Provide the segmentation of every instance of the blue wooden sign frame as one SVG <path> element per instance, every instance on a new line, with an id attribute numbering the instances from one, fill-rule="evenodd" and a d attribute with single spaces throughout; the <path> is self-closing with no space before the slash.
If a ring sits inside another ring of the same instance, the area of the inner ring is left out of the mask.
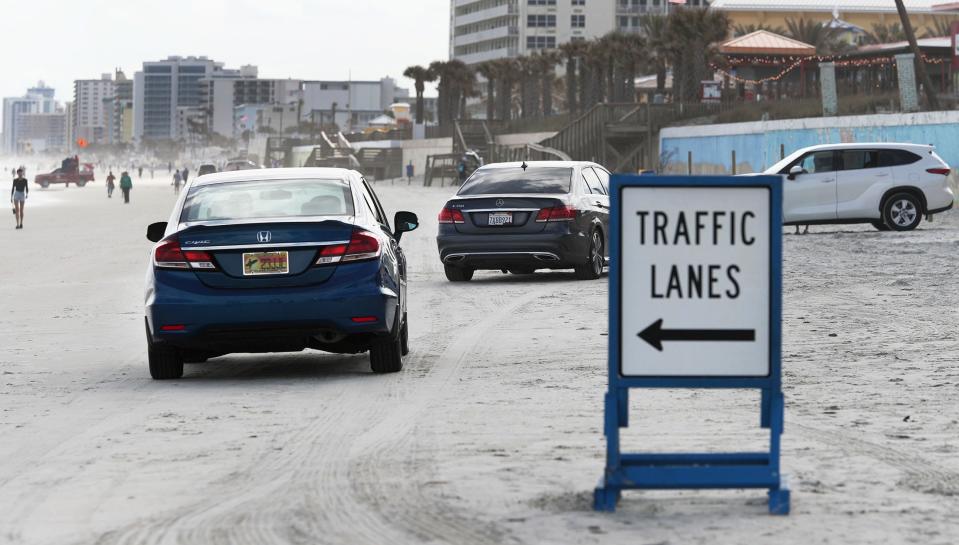
<path id="1" fill-rule="evenodd" d="M 594 492 L 594 509 L 601 511 L 614 511 L 623 489 L 678 489 L 763 488 L 768 489 L 768 509 L 771 514 L 789 514 L 790 494 L 780 474 L 780 437 L 783 431 L 784 401 L 781 384 L 782 225 L 782 179 L 778 176 L 735 177 L 729 176 L 669 176 L 616 174 L 611 177 L 611 214 L 610 233 L 608 390 L 605 396 L 605 418 L 604 433 L 608 442 L 605 473 Z M 664 188 L 680 187 L 737 188 L 767 188 L 769 192 L 769 269 L 770 273 L 769 322 L 769 375 L 762 377 L 697 377 L 693 376 L 653 377 L 623 376 L 621 366 L 622 260 L 622 191 L 629 187 Z M 620 429 L 628 426 L 628 391 L 633 388 L 691 388 L 760 389 L 760 427 L 770 429 L 769 452 L 707 453 L 623 453 L 620 449 Z"/>

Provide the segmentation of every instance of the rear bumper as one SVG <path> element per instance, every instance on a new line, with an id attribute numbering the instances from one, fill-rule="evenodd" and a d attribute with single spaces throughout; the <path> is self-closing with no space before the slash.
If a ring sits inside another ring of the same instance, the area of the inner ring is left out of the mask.
<path id="1" fill-rule="evenodd" d="M 378 263 L 372 262 L 339 267 L 330 279 L 321 285 L 297 288 L 250 289 L 225 289 L 209 288 L 200 283 L 192 271 L 152 271 L 153 283 L 149 285 L 146 308 L 147 332 L 150 342 L 186 350 L 213 353 L 250 352 L 285 352 L 313 348 L 334 352 L 358 352 L 366 350 L 373 340 L 391 333 L 398 305 L 396 290 L 378 285 Z M 373 322 L 355 322 L 358 317 L 374 317 Z M 163 331 L 164 326 L 178 328 L 174 331 Z M 354 276 L 360 269 L 366 274 Z"/>
<path id="2" fill-rule="evenodd" d="M 440 259 L 446 265 L 474 269 L 497 269 L 515 267 L 551 268 L 559 269 L 570 268 L 585 258 L 590 240 L 583 234 L 571 231 L 567 228 L 558 233 L 542 233 L 523 235 L 467 235 L 455 233 L 447 234 L 441 233 L 437 238 Z"/>

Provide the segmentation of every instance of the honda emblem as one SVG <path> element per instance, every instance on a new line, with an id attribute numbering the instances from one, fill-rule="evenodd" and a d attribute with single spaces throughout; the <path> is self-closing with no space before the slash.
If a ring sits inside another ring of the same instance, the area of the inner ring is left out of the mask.
<path id="1" fill-rule="evenodd" d="M 261 231 L 257 233 L 257 241 L 261 243 L 267 243 L 271 241 L 272 235 L 270 231 Z"/>

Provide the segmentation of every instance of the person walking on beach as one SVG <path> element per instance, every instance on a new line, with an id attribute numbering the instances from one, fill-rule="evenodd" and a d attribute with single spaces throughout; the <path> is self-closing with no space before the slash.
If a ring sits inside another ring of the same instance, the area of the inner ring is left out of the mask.
<path id="1" fill-rule="evenodd" d="M 178 169 L 174 174 L 173 180 L 174 192 L 176 194 L 178 194 L 180 189 L 180 185 L 182 181 L 182 177 L 180 172 Z"/>
<path id="2" fill-rule="evenodd" d="M 151 180 L 152 179 L 154 179 L 154 175 L 155 165 L 151 164 L 150 169 Z"/>
<path id="3" fill-rule="evenodd" d="M 132 179 L 127 171 L 123 171 L 121 175 L 119 186 L 123 194 L 124 199 L 124 203 L 129 203 L 130 196 L 130 192 L 132 188 Z"/>
<path id="4" fill-rule="evenodd" d="M 29 188 L 27 179 L 24 176 L 24 170 L 21 168 L 16 170 L 16 176 L 13 181 L 11 192 L 11 200 L 17 224 L 16 229 L 23 229 L 24 208 L 25 202 L 28 196 Z"/>
<path id="5" fill-rule="evenodd" d="M 112 194 L 115 188 L 115 182 L 116 178 L 111 170 L 106 179 L 107 186 L 107 190 L 108 198 L 112 198 Z"/>
<path id="6" fill-rule="evenodd" d="M 408 183 L 411 183 L 414 173 L 414 168 L 413 163 L 411 160 L 406 167 L 406 175 L 408 179 Z"/>
<path id="7" fill-rule="evenodd" d="M 188 181 L 189 170 L 185 166 L 182 172 L 182 180 L 184 184 L 185 185 Z"/>
<path id="8" fill-rule="evenodd" d="M 138 168 L 138 179 L 142 179 L 143 172 L 143 168 L 144 167 L 140 166 Z"/>

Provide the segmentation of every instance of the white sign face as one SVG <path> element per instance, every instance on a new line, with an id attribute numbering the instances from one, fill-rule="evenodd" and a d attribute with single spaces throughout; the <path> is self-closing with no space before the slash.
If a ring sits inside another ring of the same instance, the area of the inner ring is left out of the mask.
<path id="1" fill-rule="evenodd" d="M 621 217 L 621 281 L 620 358 L 623 377 L 764 377 L 770 373 L 769 330 L 770 308 L 770 189 L 761 187 L 626 187 L 622 190 Z"/>

